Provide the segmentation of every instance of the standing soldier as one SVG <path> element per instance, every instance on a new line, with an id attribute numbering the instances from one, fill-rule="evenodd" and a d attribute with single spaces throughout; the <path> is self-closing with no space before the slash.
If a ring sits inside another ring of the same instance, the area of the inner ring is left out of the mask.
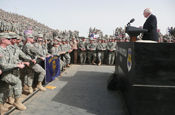
<path id="1" fill-rule="evenodd" d="M 94 42 L 95 39 L 90 39 L 90 43 L 88 45 L 87 43 L 88 56 L 88 60 L 91 65 L 91 57 L 93 57 L 93 59 L 92 64 L 95 65 L 96 63 L 95 64 L 96 58 L 96 44 Z"/>
<path id="2" fill-rule="evenodd" d="M 6 31 L 7 31 L 6 20 L 5 18 L 3 22 L 2 20 L 2 27 L 3 29 L 1 30 Z"/>
<path id="3" fill-rule="evenodd" d="M 10 32 L 10 23 L 8 19 L 6 21 L 6 26 L 7 30 L 6 31 Z"/>
<path id="4" fill-rule="evenodd" d="M 97 49 L 98 53 L 97 52 L 98 58 L 98 63 L 99 61 L 98 65 L 99 67 L 104 59 L 104 54 L 106 50 L 106 46 L 105 39 L 103 37 L 101 40 L 101 43 L 98 43 Z"/>
<path id="5" fill-rule="evenodd" d="M 54 55 L 59 56 L 60 64 L 60 72 L 63 66 L 63 64 L 60 58 L 61 51 L 60 53 L 58 47 L 59 46 L 58 42 L 53 42 L 53 46 L 50 51 L 52 55 Z M 60 73 L 60 75 L 61 75 L 61 74 Z"/>
<path id="6" fill-rule="evenodd" d="M 67 48 L 66 57 L 68 57 L 69 58 L 68 63 L 67 67 L 68 66 L 71 66 L 69 65 L 70 63 L 71 58 L 70 54 L 72 51 L 71 47 L 69 43 L 69 41 L 70 40 L 66 39 L 66 46 L 67 44 L 66 50 Z"/>
<path id="7" fill-rule="evenodd" d="M 68 54 L 69 52 L 68 53 L 69 50 L 67 46 L 66 41 L 64 38 L 62 41 L 62 51 L 66 52 L 65 53 L 63 56 L 63 60 L 65 61 L 67 67 L 70 67 L 70 64 L 69 66 L 70 62 L 70 55 Z"/>
<path id="8" fill-rule="evenodd" d="M 16 45 L 22 50 L 24 44 L 23 44 L 22 40 L 22 36 L 18 36 L 16 41 Z"/>
<path id="9" fill-rule="evenodd" d="M 60 55 L 60 61 L 64 71 L 66 68 L 66 64 L 61 57 L 61 56 L 65 54 L 66 52 L 65 53 L 62 49 L 62 42 L 59 38 L 58 41 L 58 52 Z"/>
<path id="10" fill-rule="evenodd" d="M 48 57 L 51 56 L 48 51 L 47 40 L 49 39 L 45 38 L 44 38 L 42 43 L 43 53 L 44 51 L 44 56 Z"/>
<path id="11" fill-rule="evenodd" d="M 106 64 L 110 65 L 109 62 L 109 51 L 110 53 L 109 48 L 112 44 L 111 39 L 109 36 L 107 43 L 107 44 L 106 48 L 107 46 L 106 54 L 106 60 L 107 60 Z"/>
<path id="12" fill-rule="evenodd" d="M 81 64 L 85 64 L 86 60 L 86 46 L 87 44 L 85 40 L 85 37 L 81 37 L 81 41 L 78 43 L 78 47 L 80 51 L 80 62 Z"/>
<path id="13" fill-rule="evenodd" d="M 49 54 L 43 47 L 43 35 L 42 34 L 38 34 L 37 39 L 37 41 L 34 45 L 38 51 L 38 54 L 42 57 L 46 57 L 46 54 L 48 58 Z"/>
<path id="14" fill-rule="evenodd" d="M 73 57 L 73 63 L 76 64 L 77 64 L 77 43 L 75 37 L 74 38 L 73 36 L 72 41 L 70 44 L 73 51 L 72 55 L 73 54 L 71 57 Z"/>
<path id="15" fill-rule="evenodd" d="M 109 58 L 108 63 L 109 65 L 113 65 L 114 63 L 115 57 L 116 43 L 114 42 L 114 38 L 111 38 L 111 42 L 112 43 L 108 44 L 107 48 L 109 52 Z"/>

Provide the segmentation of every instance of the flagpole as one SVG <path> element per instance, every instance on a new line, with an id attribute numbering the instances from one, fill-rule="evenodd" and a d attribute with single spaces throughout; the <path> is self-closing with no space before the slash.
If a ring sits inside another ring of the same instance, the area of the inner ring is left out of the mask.
<path id="1" fill-rule="evenodd" d="M 46 73 L 46 51 L 44 49 L 44 65 L 45 67 L 44 66 L 45 73 Z M 46 76 L 47 74 L 45 74 L 45 82 L 46 84 Z"/>

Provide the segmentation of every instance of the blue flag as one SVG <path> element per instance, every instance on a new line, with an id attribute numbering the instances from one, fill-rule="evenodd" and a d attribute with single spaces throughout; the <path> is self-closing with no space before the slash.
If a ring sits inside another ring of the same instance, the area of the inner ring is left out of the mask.
<path id="1" fill-rule="evenodd" d="M 46 57 L 46 82 L 50 82 L 60 75 L 60 61 L 59 56 L 52 56 L 54 57 L 49 56 L 51 57 Z"/>
<path id="2" fill-rule="evenodd" d="M 90 38 L 93 39 L 94 39 L 94 34 L 91 34 Z"/>

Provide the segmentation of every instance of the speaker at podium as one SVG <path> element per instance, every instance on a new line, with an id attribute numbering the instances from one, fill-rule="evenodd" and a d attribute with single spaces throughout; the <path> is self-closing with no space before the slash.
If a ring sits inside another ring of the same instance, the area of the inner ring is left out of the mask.
<path id="1" fill-rule="evenodd" d="M 135 42 L 137 38 L 137 37 L 140 33 L 144 33 L 148 31 L 147 29 L 143 29 L 132 26 L 130 26 L 130 22 L 131 23 L 135 21 L 134 17 L 133 19 L 131 19 L 129 23 L 128 22 L 126 29 L 125 27 L 125 31 L 130 37 L 130 42 Z"/>

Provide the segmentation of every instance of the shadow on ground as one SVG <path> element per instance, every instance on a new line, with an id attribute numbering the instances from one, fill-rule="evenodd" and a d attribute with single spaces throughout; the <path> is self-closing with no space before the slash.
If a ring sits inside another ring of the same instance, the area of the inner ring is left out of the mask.
<path id="1" fill-rule="evenodd" d="M 77 72 L 74 76 L 70 77 L 60 77 L 59 80 L 62 81 L 66 81 L 68 82 L 56 95 L 52 100 L 52 101 L 62 103 L 68 105 L 86 110 L 89 114 L 90 113 L 98 115 L 124 115 L 123 106 L 121 98 L 118 91 L 111 91 L 107 90 L 107 81 L 111 73 L 96 72 L 78 71 Z"/>

